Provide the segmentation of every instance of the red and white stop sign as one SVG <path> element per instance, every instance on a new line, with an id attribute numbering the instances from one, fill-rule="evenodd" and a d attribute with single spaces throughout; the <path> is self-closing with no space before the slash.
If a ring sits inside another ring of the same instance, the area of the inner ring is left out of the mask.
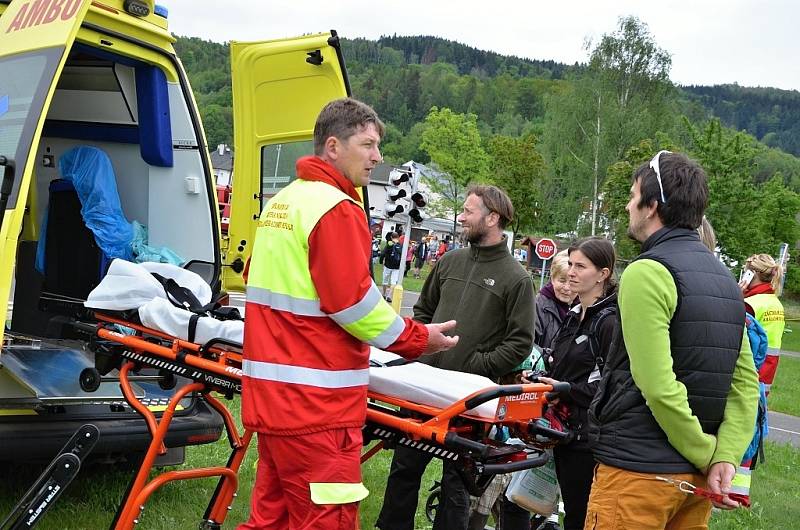
<path id="1" fill-rule="evenodd" d="M 552 258 L 557 252 L 557 248 L 555 242 L 551 239 L 547 238 L 543 238 L 537 243 L 535 248 L 535 252 L 538 257 L 543 260 L 548 260 Z"/>

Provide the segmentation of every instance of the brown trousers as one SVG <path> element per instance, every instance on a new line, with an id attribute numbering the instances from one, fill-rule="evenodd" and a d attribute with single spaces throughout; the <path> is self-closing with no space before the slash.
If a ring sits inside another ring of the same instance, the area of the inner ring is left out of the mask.
<path id="1" fill-rule="evenodd" d="M 683 480 L 700 487 L 706 488 L 706 477 L 699 473 L 667 474 L 638 473 L 602 464 L 596 466 L 584 529 L 589 530 L 692 530 L 707 529 L 712 505 L 707 499 L 681 492 L 675 485 L 655 479 L 656 476 L 664 476 L 679 481 Z"/>

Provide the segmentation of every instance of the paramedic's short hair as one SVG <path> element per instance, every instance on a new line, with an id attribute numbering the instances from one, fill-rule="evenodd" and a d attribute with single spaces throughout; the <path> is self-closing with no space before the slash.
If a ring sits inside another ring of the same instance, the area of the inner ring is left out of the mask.
<path id="1" fill-rule="evenodd" d="M 330 102 L 324 107 L 317 118 L 314 129 L 314 152 L 318 156 L 323 153 L 326 140 L 332 136 L 345 141 L 370 123 L 374 124 L 381 138 L 383 138 L 385 131 L 384 125 L 374 110 L 368 105 L 360 101 L 350 98 L 342 98 Z"/>
<path id="2" fill-rule="evenodd" d="M 562 250 L 555 255 L 552 262 L 550 270 L 550 275 L 551 279 L 558 277 L 566 277 L 569 266 L 568 263 L 568 254 L 567 250 Z"/>
<path id="3" fill-rule="evenodd" d="M 499 217 L 499 226 L 503 229 L 513 221 L 514 208 L 510 199 L 504 190 L 498 187 L 491 185 L 471 185 L 467 190 L 465 196 L 475 195 L 481 198 L 485 207 L 491 212 L 497 213 Z"/>
<path id="4" fill-rule="evenodd" d="M 633 174 L 632 182 L 640 181 L 640 196 L 639 209 L 657 202 L 657 213 L 664 226 L 675 228 L 686 228 L 694 230 L 700 225 L 707 205 L 708 197 L 707 177 L 701 166 L 695 161 L 688 158 L 685 154 L 664 152 L 657 159 L 665 202 L 661 202 L 661 192 L 655 171 L 651 167 L 651 161 L 644 162 Z"/>

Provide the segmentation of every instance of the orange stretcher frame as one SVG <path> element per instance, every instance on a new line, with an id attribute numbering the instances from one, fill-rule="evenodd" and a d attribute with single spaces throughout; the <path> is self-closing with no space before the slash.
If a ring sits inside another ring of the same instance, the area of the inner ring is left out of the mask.
<path id="1" fill-rule="evenodd" d="M 254 432 L 245 429 L 240 435 L 233 417 L 225 405 L 210 393 L 216 391 L 230 398 L 241 392 L 242 354 L 229 349 L 234 344 L 223 341 L 212 341 L 204 345 L 181 340 L 145 326 L 102 313 L 95 313 L 96 324 L 77 323 L 76 328 L 92 335 L 100 340 L 115 343 L 119 357 L 119 383 L 126 400 L 144 418 L 152 437 L 148 450 L 112 524 L 114 530 L 128 530 L 134 527 L 149 497 L 164 484 L 174 481 L 215 476 L 220 478 L 200 526 L 208 530 L 221 528 L 238 486 L 238 472 Z M 535 420 L 541 417 L 549 392 L 568 390 L 568 385 L 535 384 L 497 386 L 478 391 L 444 408 L 438 408 L 372 392 L 368 393 L 367 424 L 365 428 L 365 446 L 369 441 L 370 426 L 385 434 L 361 458 L 362 463 L 383 448 L 389 448 L 398 443 L 431 451 L 430 447 L 442 448 L 441 457 L 460 458 L 474 474 L 483 476 L 486 484 L 496 474 L 526 469 L 544 464 L 549 456 L 541 449 L 549 443 L 540 437 L 559 438 L 562 434 L 539 425 Z M 176 409 L 181 400 L 194 392 L 222 415 L 232 451 L 226 466 L 222 466 L 165 472 L 148 481 L 156 457 L 166 452 L 164 441 Z M 159 418 L 136 397 L 131 387 L 130 373 L 136 366 L 150 366 L 174 371 L 195 381 L 178 389 Z M 494 425 L 507 426 L 529 445 L 512 447 L 488 440 L 489 429 Z M 481 404 L 499 397 L 499 404 L 493 421 L 471 415 L 468 411 Z M 140 335 L 127 335 L 109 328 L 115 324 L 134 329 Z M 408 415 L 381 404 L 397 406 L 414 414 Z M 147 339 L 159 339 L 160 344 Z"/>

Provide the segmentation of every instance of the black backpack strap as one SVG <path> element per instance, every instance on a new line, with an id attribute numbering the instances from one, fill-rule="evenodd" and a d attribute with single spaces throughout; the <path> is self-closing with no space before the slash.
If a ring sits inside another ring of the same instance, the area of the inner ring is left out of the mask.
<path id="1" fill-rule="evenodd" d="M 165 277 L 152 271 L 151 274 L 164 288 L 167 300 L 176 306 L 198 314 L 203 314 L 213 309 L 215 304 L 213 302 L 209 304 L 203 305 L 197 298 L 191 290 L 178 284 L 174 279 Z"/>
<path id="2" fill-rule="evenodd" d="M 616 315 L 617 311 L 616 305 L 612 305 L 601 309 L 592 321 L 590 325 L 588 334 L 590 350 L 595 359 L 597 365 L 601 372 L 601 374 L 605 363 L 605 359 L 600 353 L 601 349 L 599 341 L 599 331 L 602 324 L 607 317 Z"/>
<path id="3" fill-rule="evenodd" d="M 219 320 L 225 321 L 228 320 L 244 320 L 238 308 L 230 306 L 223 306 L 214 309 L 211 311 L 212 315 Z"/>
<path id="4" fill-rule="evenodd" d="M 195 342 L 195 337 L 197 325 L 198 320 L 201 318 L 201 315 L 195 313 L 190 316 L 188 327 L 188 333 L 187 340 L 190 342 Z"/>
<path id="5" fill-rule="evenodd" d="M 757 435 L 759 438 L 758 444 L 756 451 L 751 460 L 750 469 L 754 471 L 759 461 L 765 461 L 764 448 L 763 426 L 766 419 L 767 411 L 763 400 L 759 398 L 759 403 L 756 424 L 758 430 Z"/>

